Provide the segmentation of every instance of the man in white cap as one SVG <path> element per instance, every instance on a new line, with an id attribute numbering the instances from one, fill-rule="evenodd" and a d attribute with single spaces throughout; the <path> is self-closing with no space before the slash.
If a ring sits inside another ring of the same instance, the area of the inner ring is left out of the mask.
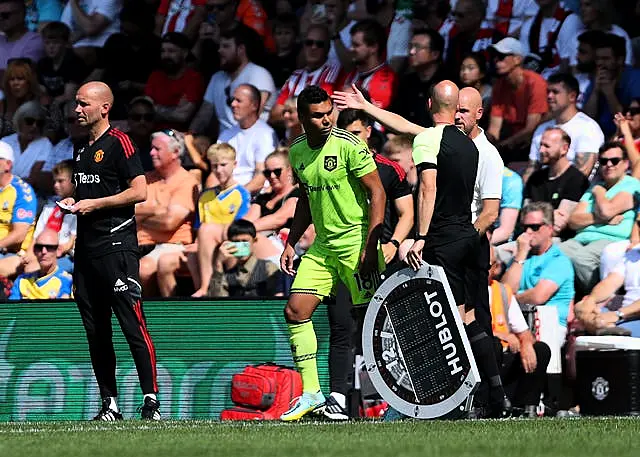
<path id="1" fill-rule="evenodd" d="M 491 47 L 494 62 L 499 79 L 494 85 L 490 123 L 487 136 L 495 142 L 506 164 L 513 161 L 527 161 L 532 135 L 536 127 L 548 111 L 546 81 L 538 74 L 530 70 L 526 70 L 522 66 L 524 52 L 520 41 L 511 37 L 506 37 Z"/>
<path id="2" fill-rule="evenodd" d="M 18 176 L 13 175 L 12 171 L 14 159 L 14 151 L 8 143 L 0 140 L 0 275 L 8 277 L 15 275 L 23 263 L 22 260 L 25 252 L 30 244 L 33 231 L 37 208 L 37 200 L 32 187 Z"/>

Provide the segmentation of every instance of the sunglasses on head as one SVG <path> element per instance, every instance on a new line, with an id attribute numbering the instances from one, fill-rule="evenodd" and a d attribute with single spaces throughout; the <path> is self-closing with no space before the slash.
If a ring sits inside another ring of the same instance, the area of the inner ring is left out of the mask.
<path id="1" fill-rule="evenodd" d="M 538 224 L 524 224 L 523 227 L 523 231 L 525 232 L 529 229 L 530 229 L 534 232 L 540 231 L 538 230 L 546 224 L 540 223 L 536 223 Z"/>
<path id="2" fill-rule="evenodd" d="M 640 107 L 629 107 L 624 110 L 624 113 L 627 114 L 627 113 L 633 116 L 640 114 Z"/>
<path id="3" fill-rule="evenodd" d="M 316 47 L 321 48 L 325 48 L 327 44 L 326 41 L 320 40 L 319 40 L 308 39 L 304 40 L 304 45 L 308 47 L 311 47 L 315 45 Z"/>
<path id="4" fill-rule="evenodd" d="M 31 126 L 36 125 L 39 127 L 43 127 L 44 125 L 44 120 L 27 117 L 23 119 L 24 125 L 31 127 Z"/>
<path id="5" fill-rule="evenodd" d="M 129 115 L 129 119 L 136 122 L 144 121 L 149 122 L 153 121 L 155 116 L 153 114 L 149 113 L 133 113 Z"/>
<path id="6" fill-rule="evenodd" d="M 620 157 L 602 157 L 598 159 L 600 166 L 606 166 L 610 162 L 612 166 L 617 166 L 623 159 Z"/>
<path id="7" fill-rule="evenodd" d="M 55 244 L 45 244 L 37 243 L 35 244 L 34 245 L 34 251 L 41 252 L 46 248 L 48 252 L 56 251 L 59 245 Z"/>
<path id="8" fill-rule="evenodd" d="M 276 174 L 274 175 L 279 179 L 283 171 L 282 168 L 277 168 L 275 169 L 266 169 L 262 172 L 265 177 L 266 178 L 270 178 L 272 174 Z"/>
<path id="9" fill-rule="evenodd" d="M 171 129 L 165 129 L 161 130 L 161 132 L 168 136 L 176 138 L 176 134 L 175 130 Z"/>

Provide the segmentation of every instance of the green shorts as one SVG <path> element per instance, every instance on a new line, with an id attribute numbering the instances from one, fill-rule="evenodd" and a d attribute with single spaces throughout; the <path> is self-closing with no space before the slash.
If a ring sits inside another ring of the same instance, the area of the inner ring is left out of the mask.
<path id="1" fill-rule="evenodd" d="M 361 275 L 358 270 L 358 266 L 361 253 L 357 251 L 344 255 L 326 255 L 317 251 L 312 247 L 302 258 L 290 292 L 312 294 L 322 299 L 328 296 L 335 296 L 337 284 L 340 280 L 346 285 L 350 292 L 354 305 L 367 305 L 372 298 L 380 283 L 380 273 L 384 270 L 385 264 L 381 249 L 378 249 L 378 270 L 366 276 Z"/>

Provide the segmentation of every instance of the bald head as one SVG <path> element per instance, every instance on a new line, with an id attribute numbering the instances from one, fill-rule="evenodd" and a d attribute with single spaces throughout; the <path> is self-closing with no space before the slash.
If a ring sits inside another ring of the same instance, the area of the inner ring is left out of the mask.
<path id="1" fill-rule="evenodd" d="M 465 87 L 459 91 L 458 107 L 455 116 L 455 125 L 462 129 L 465 133 L 473 138 L 478 134 L 477 129 L 477 124 L 483 114 L 483 104 L 481 95 L 476 89 L 469 87 Z"/>
<path id="2" fill-rule="evenodd" d="M 45 228 L 40 235 L 36 238 L 36 244 L 41 244 L 53 246 L 54 245 L 58 245 L 59 239 L 58 232 L 48 228 Z"/>
<path id="3" fill-rule="evenodd" d="M 466 87 L 461 89 L 459 93 L 459 104 L 464 104 L 468 107 L 474 109 L 481 108 L 483 104 L 482 97 L 480 93 L 477 89 L 470 87 Z"/>
<path id="4" fill-rule="evenodd" d="M 430 108 L 432 114 L 449 114 L 453 115 L 455 113 L 458 102 L 459 94 L 459 90 L 456 84 L 449 80 L 445 80 L 433 86 L 431 93 L 430 102 L 431 103 Z"/>
<path id="5" fill-rule="evenodd" d="M 94 101 L 100 104 L 106 103 L 112 106 L 114 98 L 111 90 L 108 85 L 102 82 L 97 81 L 93 81 L 85 84 L 78 89 L 78 94 L 82 94 L 90 98 Z"/>
<path id="6" fill-rule="evenodd" d="M 75 111 L 79 125 L 89 127 L 90 131 L 97 130 L 93 133 L 102 133 L 109 125 L 108 116 L 113 104 L 113 95 L 109 86 L 101 82 L 93 81 L 81 86 L 76 95 L 76 106 Z"/>

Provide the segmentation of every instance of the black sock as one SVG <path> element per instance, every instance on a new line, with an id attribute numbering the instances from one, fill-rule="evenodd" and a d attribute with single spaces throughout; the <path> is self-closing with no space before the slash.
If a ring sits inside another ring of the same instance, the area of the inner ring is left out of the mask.
<path id="1" fill-rule="evenodd" d="M 352 340 L 355 329 L 355 324 L 351 312 L 352 305 L 344 300 L 326 300 L 330 327 L 329 363 L 330 385 L 330 391 L 340 393 L 346 396 L 349 391 L 353 386 L 354 360 L 354 345 Z M 339 294 L 339 298 L 342 299 L 344 294 Z"/>
<path id="2" fill-rule="evenodd" d="M 501 402 L 505 395 L 500 376 L 500 374 L 492 341 L 476 321 L 474 321 L 464 326 L 472 349 L 477 366 L 481 376 L 482 382 L 487 382 L 489 387 L 489 395 L 490 403 L 495 404 Z"/>

